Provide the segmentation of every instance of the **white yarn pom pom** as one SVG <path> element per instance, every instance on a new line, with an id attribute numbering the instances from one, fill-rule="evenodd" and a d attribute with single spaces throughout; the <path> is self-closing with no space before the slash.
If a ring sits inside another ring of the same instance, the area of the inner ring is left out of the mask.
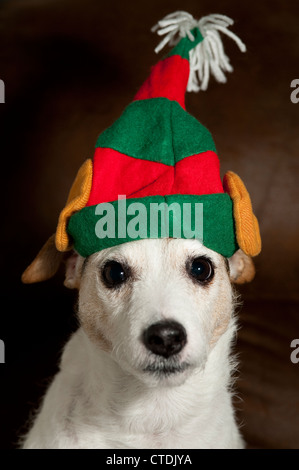
<path id="1" fill-rule="evenodd" d="M 205 39 L 189 52 L 190 60 L 190 73 L 187 87 L 187 91 L 193 91 L 206 90 L 208 86 L 210 75 L 213 75 L 218 82 L 226 82 L 225 72 L 231 72 L 233 69 L 224 51 L 220 33 L 225 34 L 235 41 L 242 52 L 246 52 L 246 47 L 239 37 L 227 28 L 234 23 L 232 19 L 224 15 L 217 14 L 213 14 L 203 17 L 199 21 L 195 20 L 191 14 L 183 11 L 178 11 L 168 15 L 156 24 L 152 29 L 153 33 L 156 31 L 159 36 L 165 36 L 155 49 L 156 54 L 167 44 L 174 47 L 180 40 L 180 39 L 187 36 L 192 41 L 195 39 L 190 31 L 197 26 Z"/>

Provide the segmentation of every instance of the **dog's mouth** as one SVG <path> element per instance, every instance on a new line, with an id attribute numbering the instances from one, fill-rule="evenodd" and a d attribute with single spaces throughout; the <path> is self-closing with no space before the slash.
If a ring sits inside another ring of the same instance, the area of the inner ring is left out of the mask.
<path id="1" fill-rule="evenodd" d="M 167 376 L 181 373 L 187 370 L 190 366 L 190 364 L 186 362 L 181 363 L 177 363 L 171 362 L 173 363 L 163 362 L 165 361 L 161 362 L 156 362 L 152 364 L 147 365 L 143 370 L 145 372 L 153 374 L 160 376 Z"/>

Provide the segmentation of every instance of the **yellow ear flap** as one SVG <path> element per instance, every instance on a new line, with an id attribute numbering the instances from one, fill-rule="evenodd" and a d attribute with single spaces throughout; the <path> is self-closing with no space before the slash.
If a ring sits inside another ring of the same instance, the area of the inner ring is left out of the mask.
<path id="1" fill-rule="evenodd" d="M 69 237 L 67 231 L 67 224 L 71 215 L 85 207 L 88 201 L 92 184 L 92 176 L 93 168 L 91 159 L 87 159 L 79 170 L 69 193 L 65 208 L 61 211 L 58 222 L 55 238 L 55 242 L 57 250 L 63 252 L 71 249 Z"/>
<path id="2" fill-rule="evenodd" d="M 236 237 L 239 246 L 245 254 L 252 257 L 258 255 L 261 250 L 261 240 L 258 221 L 253 212 L 249 194 L 244 184 L 238 175 L 231 171 L 228 171 L 224 177 L 223 183 L 224 189 L 230 196 L 233 202 L 233 212 L 236 230 Z"/>

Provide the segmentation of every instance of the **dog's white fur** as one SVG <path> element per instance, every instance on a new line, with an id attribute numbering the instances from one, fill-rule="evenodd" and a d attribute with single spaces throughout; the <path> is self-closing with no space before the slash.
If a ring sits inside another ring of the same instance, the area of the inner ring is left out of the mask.
<path id="1" fill-rule="evenodd" d="M 65 346 L 59 371 L 48 390 L 32 427 L 22 443 L 25 448 L 242 448 L 244 444 L 236 423 L 232 404 L 231 373 L 234 363 L 230 355 L 231 344 L 236 332 L 234 312 L 234 291 L 230 282 L 247 276 L 247 280 L 252 277 L 253 265 L 240 250 L 229 260 L 230 274 L 225 258 L 205 247 L 197 240 L 162 239 L 135 241 L 104 250 L 85 259 L 73 254 L 67 264 L 65 285 L 79 288 L 78 311 L 80 327 Z M 148 351 L 141 340 L 143 331 L 151 325 L 162 320 L 174 320 L 183 325 L 187 333 L 187 344 L 176 356 L 165 359 Z M 130 266 L 133 278 L 117 289 L 109 289 L 104 285 L 100 272 L 106 260 L 115 260 Z M 186 272 L 186 259 L 207 256 L 215 266 L 215 276 L 209 284 L 204 285 L 194 282 Z M 176 366 L 179 371 L 170 374 L 157 370 L 166 364 Z M 147 365 L 156 365 L 156 372 L 143 371 Z M 44 264 L 39 258 L 39 267 Z"/>

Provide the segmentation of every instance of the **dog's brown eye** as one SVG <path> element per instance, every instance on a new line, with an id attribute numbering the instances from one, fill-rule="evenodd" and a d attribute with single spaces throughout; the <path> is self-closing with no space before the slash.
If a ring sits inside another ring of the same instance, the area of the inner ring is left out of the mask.
<path id="1" fill-rule="evenodd" d="M 188 263 L 187 268 L 189 275 L 196 280 L 203 283 L 207 282 L 212 279 L 213 275 L 214 275 L 214 271 L 212 263 L 210 260 L 204 257 L 194 258 L 191 262 Z"/>
<path id="2" fill-rule="evenodd" d="M 127 280 L 128 276 L 127 270 L 123 267 L 121 263 L 114 261 L 108 261 L 105 265 L 102 272 L 102 276 L 103 280 L 107 287 L 114 287 L 118 286 L 123 283 Z"/>

